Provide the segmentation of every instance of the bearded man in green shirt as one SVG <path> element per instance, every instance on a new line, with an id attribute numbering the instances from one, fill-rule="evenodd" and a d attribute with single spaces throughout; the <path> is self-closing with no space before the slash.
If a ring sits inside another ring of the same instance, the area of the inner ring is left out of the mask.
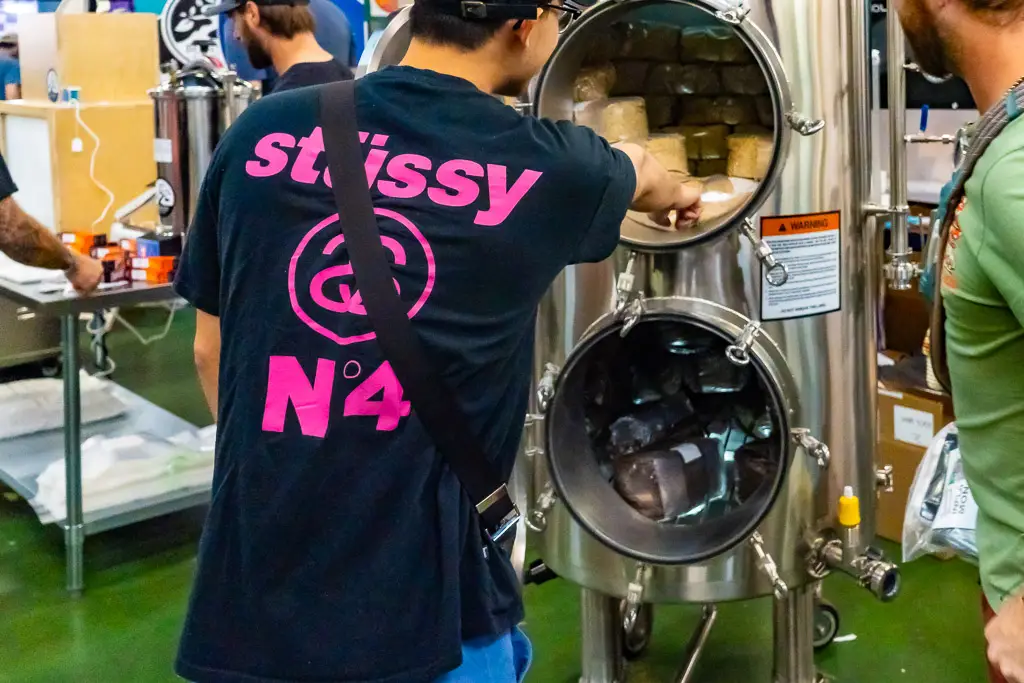
<path id="1" fill-rule="evenodd" d="M 979 508 L 977 534 L 992 682 L 1024 683 L 1024 116 L 1020 116 L 1024 88 L 1024 0 L 894 0 L 918 66 L 933 75 L 956 74 L 965 79 L 983 117 L 975 129 L 977 136 L 964 164 L 947 190 L 950 196 L 943 226 L 943 246 L 936 279 L 941 299 L 932 329 L 933 366 L 952 391 L 965 473 Z"/>

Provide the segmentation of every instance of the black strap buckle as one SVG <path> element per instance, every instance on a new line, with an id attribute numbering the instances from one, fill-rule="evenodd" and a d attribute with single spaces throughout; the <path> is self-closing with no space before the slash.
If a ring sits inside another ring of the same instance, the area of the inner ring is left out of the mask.
<path id="1" fill-rule="evenodd" d="M 493 542 L 498 544 L 511 530 L 515 529 L 521 519 L 520 511 L 511 498 L 508 491 L 507 485 L 503 484 L 477 505 L 476 509 L 484 523 L 484 531 Z"/>

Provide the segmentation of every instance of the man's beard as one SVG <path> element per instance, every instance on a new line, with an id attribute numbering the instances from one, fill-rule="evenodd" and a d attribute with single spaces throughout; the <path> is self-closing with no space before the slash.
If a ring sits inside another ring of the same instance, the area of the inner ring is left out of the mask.
<path id="1" fill-rule="evenodd" d="M 934 17 L 921 0 L 904 0 L 900 13 L 900 19 L 912 51 L 912 57 L 917 65 L 927 74 L 937 77 L 944 77 L 952 73 L 957 73 L 954 51 L 948 43 L 940 34 Z M 902 65 L 894 65 L 890 64 L 890 68 L 898 68 Z"/>
<path id="2" fill-rule="evenodd" d="M 246 49 L 247 55 L 250 63 L 253 68 L 259 70 L 270 68 L 273 64 L 270 55 L 260 44 L 256 37 L 249 32 L 244 22 L 241 26 L 241 41 Z"/>

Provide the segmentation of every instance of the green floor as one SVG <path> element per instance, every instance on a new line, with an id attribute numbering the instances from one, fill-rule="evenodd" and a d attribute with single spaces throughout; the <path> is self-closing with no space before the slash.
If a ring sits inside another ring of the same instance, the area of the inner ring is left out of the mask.
<path id="1" fill-rule="evenodd" d="M 0 496 L 0 683 L 154 683 L 175 681 L 171 666 L 194 565 L 194 550 L 202 520 L 202 511 L 193 511 L 89 538 L 86 546 L 87 592 L 81 600 L 70 600 L 63 591 L 64 569 L 61 535 L 54 529 L 41 527 L 27 504 L 10 494 Z M 856 640 L 835 644 L 819 656 L 819 668 L 832 679 L 849 683 L 983 683 L 985 676 L 975 568 L 957 561 L 941 562 L 928 559 L 916 562 L 904 569 L 904 590 L 897 602 L 882 606 L 843 577 L 829 579 L 825 591 L 842 613 L 842 634 L 856 634 Z M 109 344 L 119 366 L 117 381 L 196 424 L 207 422 L 191 364 L 192 314 L 181 313 L 168 340 L 145 348 L 121 332 Z M 770 604 L 759 601 L 724 606 L 698 670 L 698 683 L 770 683 Z M 529 680 L 541 683 L 569 683 L 578 680 L 578 590 L 567 582 L 557 581 L 527 589 L 528 630 L 536 645 L 536 661 Z M 696 616 L 695 607 L 658 607 L 652 646 L 644 660 L 630 667 L 630 682 L 671 681 Z M 149 332 L 162 321 L 156 312 L 142 316 Z"/>

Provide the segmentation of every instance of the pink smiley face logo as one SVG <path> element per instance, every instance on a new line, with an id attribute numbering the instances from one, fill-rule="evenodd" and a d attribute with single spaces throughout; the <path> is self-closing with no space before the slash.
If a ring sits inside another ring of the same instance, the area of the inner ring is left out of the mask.
<path id="1" fill-rule="evenodd" d="M 313 227 L 301 240 L 290 260 L 288 275 L 289 296 L 293 310 L 301 321 L 316 332 L 340 345 L 347 345 L 375 339 L 375 332 L 365 332 L 344 336 L 330 327 L 340 327 L 327 317 L 336 319 L 337 315 L 352 316 L 351 321 L 365 320 L 366 313 L 360 293 L 348 282 L 340 281 L 333 288 L 330 284 L 332 280 L 352 277 L 353 271 L 350 263 L 336 264 L 337 258 L 330 259 L 344 242 L 344 236 L 338 232 L 326 230 L 340 221 L 338 215 L 334 214 Z M 396 266 L 406 267 L 416 260 L 426 263 L 427 276 L 423 290 L 407 314 L 411 319 L 422 309 L 431 294 L 436 276 L 436 265 L 430 245 L 417 227 L 402 215 L 388 209 L 374 209 L 378 217 L 391 220 L 401 226 L 414 240 L 405 239 L 406 246 L 398 239 L 383 235 L 381 240 Z M 320 268 L 306 286 L 296 280 L 301 260 L 304 272 L 314 267 Z M 419 250 L 407 251 L 413 244 L 418 245 Z M 400 292 L 399 283 L 394 279 L 396 290 Z M 303 255 L 313 255 L 304 260 Z"/>

